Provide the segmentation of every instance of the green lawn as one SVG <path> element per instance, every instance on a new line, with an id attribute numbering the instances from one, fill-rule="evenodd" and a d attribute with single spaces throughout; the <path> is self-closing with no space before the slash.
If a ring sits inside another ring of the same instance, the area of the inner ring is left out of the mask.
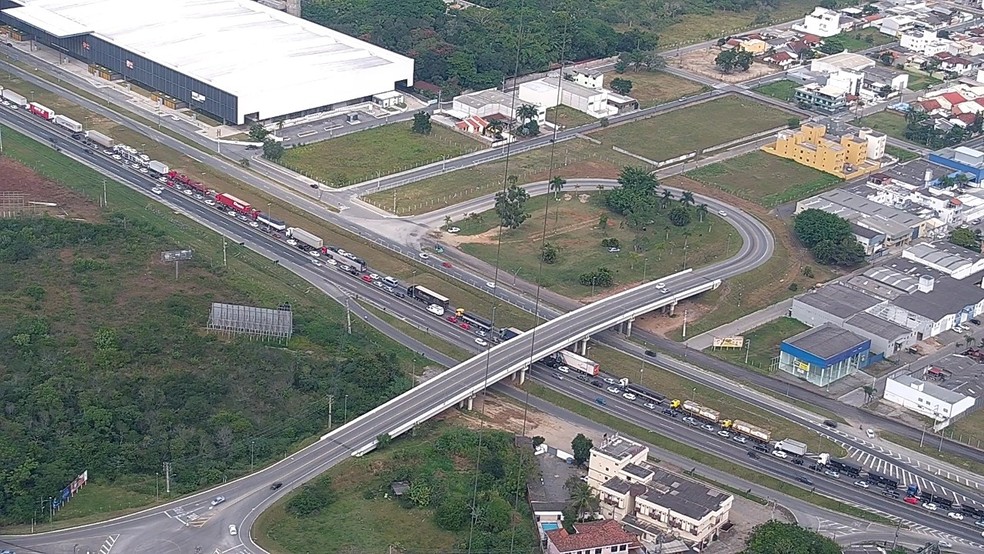
<path id="1" fill-rule="evenodd" d="M 802 85 L 788 79 L 775 82 L 755 87 L 753 90 L 762 94 L 784 101 L 792 101 L 794 98 L 795 89 Z"/>
<path id="2" fill-rule="evenodd" d="M 620 74 L 612 72 L 605 74 L 604 80 L 606 85 L 616 78 L 628 79 L 634 84 L 628 95 L 638 100 L 641 108 L 645 108 L 675 100 L 705 91 L 707 87 L 696 82 L 661 71 L 639 71 Z"/>
<path id="3" fill-rule="evenodd" d="M 779 3 L 775 9 L 769 10 L 752 9 L 740 12 L 719 10 L 702 13 L 687 14 L 673 19 L 667 18 L 668 24 L 659 33 L 659 50 L 670 50 L 678 46 L 695 43 L 777 23 L 782 23 L 801 18 L 812 10 L 816 3 L 810 0 L 790 0 Z"/>
<path id="4" fill-rule="evenodd" d="M 757 151 L 697 169 L 688 173 L 688 177 L 725 191 L 736 196 L 756 202 L 766 207 L 771 207 L 788 202 L 798 200 L 837 186 L 842 180 L 837 177 L 783 158 Z"/>
<path id="5" fill-rule="evenodd" d="M 747 365 L 752 367 L 757 371 L 765 373 L 770 372 L 771 363 L 773 359 L 779 356 L 779 346 L 782 341 L 810 328 L 808 326 L 792 318 L 784 317 L 759 327 L 743 334 L 746 342 L 745 347 L 741 349 L 707 349 L 706 353 L 739 365 Z M 745 364 L 746 354 L 748 362 Z"/>
<path id="6" fill-rule="evenodd" d="M 495 240 L 484 237 L 481 243 L 464 243 L 459 247 L 464 251 L 495 265 L 497 257 L 501 271 L 531 281 L 538 281 L 544 286 L 563 295 L 579 298 L 604 291 L 579 284 L 578 276 L 592 268 L 607 267 L 614 273 L 616 287 L 664 276 L 682 270 L 685 260 L 688 267 L 698 267 L 728 258 L 740 249 L 741 239 L 732 227 L 715 215 L 706 215 L 701 223 L 695 214 L 692 223 L 685 227 L 675 227 L 661 214 L 656 222 L 643 229 L 632 229 L 623 223 L 623 218 L 612 212 L 605 206 L 602 193 L 582 188 L 581 192 L 592 196 L 587 203 L 580 203 L 577 191 L 569 190 L 573 198 L 565 200 L 563 194 L 557 202 L 551 194 L 530 199 L 527 205 L 531 218 L 516 230 L 508 230 L 502 235 L 501 250 Z M 538 256 L 544 240 L 560 249 L 558 262 L 541 265 Z M 494 210 L 481 214 L 484 225 L 470 224 L 467 232 L 494 230 L 499 225 Z M 610 253 L 600 242 L 606 238 L 617 238 L 621 245 L 622 252 Z M 601 230 L 598 226 L 601 215 L 608 216 L 607 230 Z M 549 210 L 546 216 L 546 234 L 544 239 L 545 206 Z M 687 247 L 684 261 L 684 243 Z"/>
<path id="7" fill-rule="evenodd" d="M 898 147 L 890 145 L 887 145 L 885 149 L 886 154 L 894 157 L 898 159 L 900 163 L 903 163 L 920 157 L 920 155 L 914 152 Z"/>
<path id="8" fill-rule="evenodd" d="M 654 161 L 661 161 L 741 138 L 759 132 L 786 125 L 791 115 L 742 96 L 730 95 L 690 107 L 675 110 L 636 122 L 611 127 L 591 133 L 592 137 L 601 141 L 604 147 L 610 149 L 615 146 Z"/>
<path id="9" fill-rule="evenodd" d="M 924 90 L 941 82 L 940 80 L 923 72 L 915 70 L 907 70 L 906 72 L 910 75 L 907 89 L 914 91 Z"/>
<path id="10" fill-rule="evenodd" d="M 881 132 L 898 139 L 905 140 L 904 132 L 906 127 L 905 117 L 897 112 L 886 110 L 862 118 L 861 123 L 862 125 Z"/>
<path id="11" fill-rule="evenodd" d="M 835 40 L 839 40 L 845 47 L 848 52 L 856 52 L 891 43 L 897 40 L 881 32 L 875 28 L 868 28 L 857 31 L 843 32 L 830 38 Z"/>
<path id="12" fill-rule="evenodd" d="M 367 195 L 363 199 L 385 210 L 394 211 L 399 215 L 413 215 L 425 213 L 481 196 L 495 193 L 502 189 L 506 175 L 506 161 L 496 161 L 491 163 L 465 168 L 378 193 Z M 640 161 L 582 139 L 573 139 L 558 143 L 552 147 L 544 147 L 509 156 L 508 165 L 508 175 L 516 176 L 520 184 L 546 179 L 552 165 L 556 168 L 555 174 L 566 177 L 616 177 L 620 168 L 629 165 L 639 165 Z"/>
<path id="13" fill-rule="evenodd" d="M 400 122 L 350 134 L 337 138 L 288 149 L 280 163 L 286 167 L 331 187 L 341 187 L 373 179 L 380 175 L 385 176 L 482 149 L 482 144 L 434 122 L 430 135 L 412 134 L 410 122 Z"/>
<path id="14" fill-rule="evenodd" d="M 551 123 L 559 124 L 564 128 L 569 128 L 576 127 L 595 122 L 597 119 L 587 114 L 564 105 L 561 105 L 556 107 L 548 109 L 546 113 L 546 120 Z"/>

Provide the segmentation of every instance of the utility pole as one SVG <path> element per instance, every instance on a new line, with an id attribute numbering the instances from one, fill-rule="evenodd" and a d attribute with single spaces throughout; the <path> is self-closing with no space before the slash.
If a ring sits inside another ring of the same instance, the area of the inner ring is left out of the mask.
<path id="1" fill-rule="evenodd" d="M 332 429 L 332 415 L 334 396 L 329 394 L 328 399 L 328 421 L 329 431 L 333 430 Z"/>
<path id="2" fill-rule="evenodd" d="M 223 257 L 223 266 L 227 268 L 227 242 L 224 236 L 223 237 L 222 241 Z"/>
<path id="3" fill-rule="evenodd" d="M 687 333 L 688 310 L 684 309 L 684 316 L 682 333 L 682 337 L 686 339 Z"/>
<path id="4" fill-rule="evenodd" d="M 251 439 L 250 446 L 250 451 L 251 463 L 250 467 L 252 472 L 254 468 L 254 450 L 255 440 Z"/>
<path id="5" fill-rule="evenodd" d="M 104 208 L 108 207 L 107 186 L 106 179 L 102 179 L 103 192 L 102 203 Z"/>
<path id="6" fill-rule="evenodd" d="M 747 365 L 749 360 L 750 346 L 750 340 L 746 339 L 746 347 L 745 364 Z"/>
<path id="7" fill-rule="evenodd" d="M 156 500 L 160 501 L 159 500 L 159 482 L 160 472 L 155 472 L 155 486 L 156 494 L 155 492 Z"/>
<path id="8" fill-rule="evenodd" d="M 169 496 L 170 490 L 170 476 L 171 462 L 163 462 L 163 468 L 165 476 L 165 491 Z"/>

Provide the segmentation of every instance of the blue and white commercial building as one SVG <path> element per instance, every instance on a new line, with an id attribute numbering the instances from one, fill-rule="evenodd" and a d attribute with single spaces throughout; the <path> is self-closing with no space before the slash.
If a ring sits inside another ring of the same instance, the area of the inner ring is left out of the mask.
<path id="1" fill-rule="evenodd" d="M 847 376 L 868 365 L 871 341 L 852 332 L 829 323 L 825 323 L 783 341 L 780 346 L 779 369 L 818 386 L 823 386 Z"/>

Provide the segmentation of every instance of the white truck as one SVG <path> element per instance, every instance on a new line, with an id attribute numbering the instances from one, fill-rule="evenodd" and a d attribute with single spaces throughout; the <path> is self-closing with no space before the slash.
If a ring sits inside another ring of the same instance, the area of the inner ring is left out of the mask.
<path id="1" fill-rule="evenodd" d="M 568 350 L 561 350 L 555 354 L 555 360 L 560 363 L 578 371 L 589 375 L 596 376 L 600 373 L 600 367 L 598 363 Z"/>
<path id="2" fill-rule="evenodd" d="M 14 104 L 18 107 L 24 107 L 28 105 L 27 98 L 8 88 L 4 88 L 0 94 L 3 99 Z"/>
<path id="3" fill-rule="evenodd" d="M 156 160 L 150 160 L 147 166 L 148 169 L 155 174 L 163 176 L 168 174 L 170 170 L 169 167 L 165 164 Z"/>
<path id="4" fill-rule="evenodd" d="M 63 115 L 54 115 L 54 117 L 52 120 L 55 124 L 67 129 L 75 133 L 81 132 L 83 128 L 82 124 Z"/>
<path id="5" fill-rule="evenodd" d="M 111 149 L 115 147 L 115 142 L 113 138 L 96 131 L 86 131 L 85 135 L 88 140 L 104 148 Z"/>
<path id="6" fill-rule="evenodd" d="M 303 244 L 312 249 L 322 249 L 324 245 L 323 240 L 319 237 L 300 228 L 292 228 L 287 229 L 286 235 Z"/>
<path id="7" fill-rule="evenodd" d="M 809 452 L 806 444 L 789 438 L 778 441 L 774 449 L 783 451 L 798 456 L 804 456 Z"/>

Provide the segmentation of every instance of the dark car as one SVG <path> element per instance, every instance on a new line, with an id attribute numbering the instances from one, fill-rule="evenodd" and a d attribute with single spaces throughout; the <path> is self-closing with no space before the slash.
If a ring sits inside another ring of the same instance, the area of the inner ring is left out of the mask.
<path id="1" fill-rule="evenodd" d="M 749 450 L 748 452 L 747 450 L 747 456 L 754 459 L 757 458 L 758 458 L 758 454 L 753 450 Z"/>
<path id="2" fill-rule="evenodd" d="M 815 484 L 810 479 L 804 476 L 799 476 L 795 479 L 798 481 L 807 485 L 813 486 Z"/>
<path id="3" fill-rule="evenodd" d="M 827 419 L 828 420 L 824 420 L 823 425 L 824 425 L 831 428 L 837 428 L 838 424 L 835 421 Z"/>
<path id="4" fill-rule="evenodd" d="M 658 355 L 658 353 L 654 351 L 650 350 L 645 350 L 645 355 L 652 357 L 657 357 Z"/>
<path id="5" fill-rule="evenodd" d="M 592 382 L 591 380 L 591 385 L 598 388 L 602 388 L 604 385 L 603 381 L 597 380 L 593 380 Z"/>
<path id="6" fill-rule="evenodd" d="M 975 318 L 976 319 L 971 319 L 970 322 L 971 323 L 974 325 L 980 326 L 981 325 L 981 321 L 980 320 Z"/>
<path id="7" fill-rule="evenodd" d="M 282 487 L 282 483 L 280 482 L 275 482 L 270 486 L 270 490 L 276 490 Z"/>

